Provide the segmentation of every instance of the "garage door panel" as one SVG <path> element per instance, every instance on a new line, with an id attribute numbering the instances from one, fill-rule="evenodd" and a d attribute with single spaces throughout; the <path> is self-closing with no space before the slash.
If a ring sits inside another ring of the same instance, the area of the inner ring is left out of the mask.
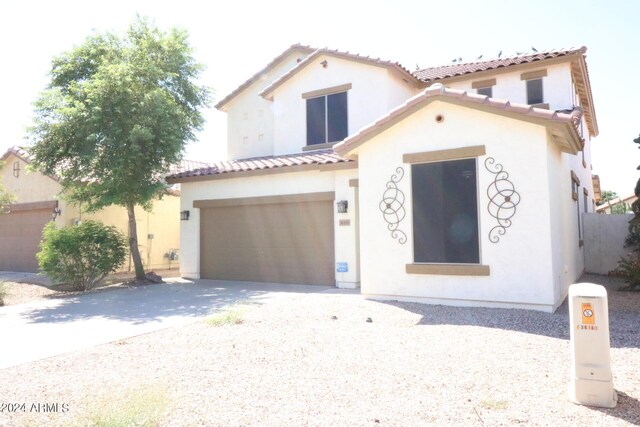
<path id="1" fill-rule="evenodd" d="M 333 204 L 331 200 L 320 202 L 284 203 L 258 205 L 203 208 L 201 212 L 201 277 L 206 278 L 270 282 L 334 285 L 335 281 L 334 273 Z"/>
<path id="2" fill-rule="evenodd" d="M 42 231 L 47 222 L 51 219 L 51 209 L 35 209 L 33 210 L 24 210 L 0 215 L 0 270 L 33 272 L 38 271 L 38 265 L 35 256 L 39 250 L 39 246 L 42 236 Z"/>

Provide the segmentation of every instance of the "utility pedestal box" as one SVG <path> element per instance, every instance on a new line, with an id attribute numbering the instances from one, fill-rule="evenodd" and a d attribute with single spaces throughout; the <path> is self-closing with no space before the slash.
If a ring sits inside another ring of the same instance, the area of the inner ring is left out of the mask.
<path id="1" fill-rule="evenodd" d="M 585 405 L 612 408 L 617 405 L 617 395 L 613 387 L 612 374 L 610 360 L 610 344 L 607 290 L 602 286 L 589 283 L 578 283 L 570 286 L 569 291 L 570 336 L 571 354 L 571 365 L 569 391 L 569 399 L 576 403 Z"/>

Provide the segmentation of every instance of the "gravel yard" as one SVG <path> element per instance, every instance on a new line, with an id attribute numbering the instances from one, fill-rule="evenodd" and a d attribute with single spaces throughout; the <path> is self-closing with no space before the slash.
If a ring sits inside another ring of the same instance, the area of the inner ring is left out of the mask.
<path id="1" fill-rule="evenodd" d="M 566 303 L 554 314 L 520 310 L 461 308 L 393 302 L 387 303 L 363 300 L 359 295 L 336 291 L 311 294 L 288 294 L 263 304 L 249 303 L 232 318 L 243 321 L 215 326 L 202 321 L 0 371 L 0 403 L 25 403 L 26 412 L 0 412 L 0 425 L 90 425 L 103 417 L 132 409 L 140 425 L 194 426 L 263 425 L 273 426 L 360 425 L 621 425 L 640 424 L 640 294 L 614 292 L 621 283 L 602 276 L 585 276 L 583 280 L 599 283 L 608 282 L 612 341 L 612 366 L 619 402 L 616 409 L 599 409 L 575 405 L 567 400 L 569 360 L 569 330 Z M 29 412 L 33 403 L 47 403 L 52 412 Z"/>

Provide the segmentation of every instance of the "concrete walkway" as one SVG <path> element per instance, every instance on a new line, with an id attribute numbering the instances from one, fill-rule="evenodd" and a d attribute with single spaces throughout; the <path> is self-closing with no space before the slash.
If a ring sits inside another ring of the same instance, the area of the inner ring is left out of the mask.
<path id="1" fill-rule="evenodd" d="M 260 303 L 287 293 L 309 293 L 325 291 L 332 288 L 319 286 L 293 285 L 205 280 L 189 281 L 181 279 L 168 279 L 169 283 L 122 289 L 67 298 L 43 300 L 0 308 L 0 336 L 2 340 L 0 355 L 0 369 L 33 361 L 187 323 L 211 314 L 225 307 L 239 302 L 248 301 Z"/>

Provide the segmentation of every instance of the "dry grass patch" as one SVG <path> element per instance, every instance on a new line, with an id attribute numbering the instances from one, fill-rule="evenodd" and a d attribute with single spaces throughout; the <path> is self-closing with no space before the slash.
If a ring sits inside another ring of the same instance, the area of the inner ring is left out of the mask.
<path id="1" fill-rule="evenodd" d="M 245 314 L 253 307 L 247 303 L 238 303 L 240 304 L 235 304 L 228 307 L 223 310 L 212 315 L 205 320 L 205 323 L 211 326 L 218 327 L 228 325 L 236 325 L 244 323 L 245 319 Z"/>
<path id="2" fill-rule="evenodd" d="M 114 391 L 111 397 L 95 404 L 84 415 L 80 416 L 75 425 L 79 426 L 102 427 L 153 427 L 162 425 L 161 421 L 169 406 L 167 386 L 156 386 L 132 389 L 122 393 Z"/>

